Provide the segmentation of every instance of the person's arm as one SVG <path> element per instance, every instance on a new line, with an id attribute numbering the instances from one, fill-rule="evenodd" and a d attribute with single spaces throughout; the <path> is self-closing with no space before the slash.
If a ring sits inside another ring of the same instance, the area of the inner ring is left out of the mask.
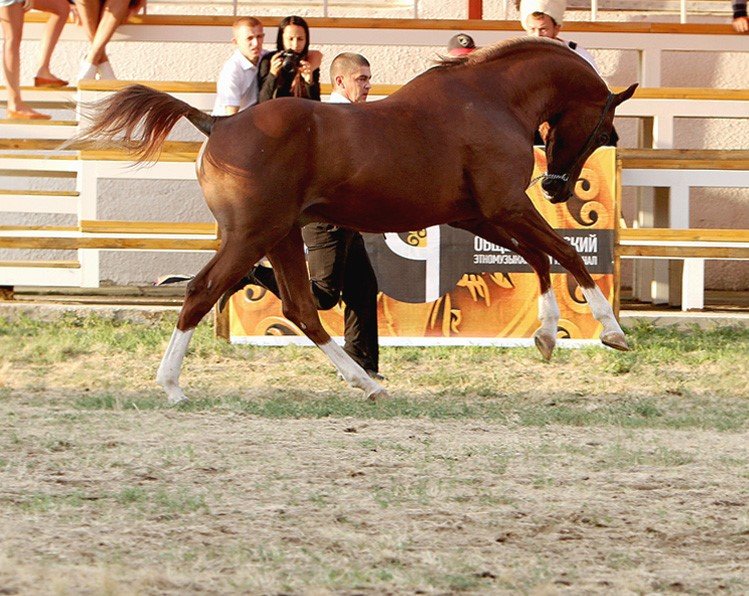
<path id="1" fill-rule="evenodd" d="M 749 18 L 747 15 L 747 4 L 746 0 L 733 0 L 732 6 L 733 10 L 733 20 L 732 25 L 735 31 L 739 33 L 749 33 Z"/>
<path id="2" fill-rule="evenodd" d="M 223 67 L 219 76 L 216 87 L 216 102 L 214 108 L 213 115 L 218 116 L 232 115 L 238 112 L 240 107 L 243 90 L 241 87 L 241 76 L 231 58 Z"/>
<path id="3" fill-rule="evenodd" d="M 273 54 L 268 54 L 263 57 L 258 67 L 258 75 L 260 83 L 260 87 L 258 97 L 258 103 L 273 99 L 274 93 L 280 82 L 278 77 L 281 63 L 280 52 Z"/>
<path id="4" fill-rule="evenodd" d="M 320 76 L 320 68 L 314 70 L 312 74 L 312 81 L 309 85 L 305 80 L 305 84 L 307 87 L 307 95 L 311 100 L 321 101 Z"/>
<path id="5" fill-rule="evenodd" d="M 318 101 L 321 99 L 320 83 L 320 67 L 323 55 L 320 51 L 314 50 L 309 50 L 306 60 L 302 62 L 302 75 L 304 83 L 306 97 Z"/>

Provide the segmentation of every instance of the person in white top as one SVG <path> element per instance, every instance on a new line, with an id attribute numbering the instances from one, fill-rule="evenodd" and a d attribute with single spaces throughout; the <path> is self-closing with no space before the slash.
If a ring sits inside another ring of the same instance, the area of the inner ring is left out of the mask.
<path id="1" fill-rule="evenodd" d="M 254 17 L 242 17 L 234 22 L 232 28 L 232 43 L 238 47 L 222 68 L 217 84 L 217 94 L 213 112 L 213 116 L 225 116 L 232 115 L 257 103 L 260 84 L 258 77 L 258 65 L 262 56 L 268 52 L 263 51 L 264 32 L 262 23 Z"/>
<path id="2" fill-rule="evenodd" d="M 558 37 L 562 27 L 563 19 L 566 8 L 566 0 L 520 0 L 520 18 L 522 26 L 530 36 L 543 37 L 554 39 L 567 46 L 582 57 L 600 74 L 600 70 L 591 54 L 574 41 L 566 41 Z"/>

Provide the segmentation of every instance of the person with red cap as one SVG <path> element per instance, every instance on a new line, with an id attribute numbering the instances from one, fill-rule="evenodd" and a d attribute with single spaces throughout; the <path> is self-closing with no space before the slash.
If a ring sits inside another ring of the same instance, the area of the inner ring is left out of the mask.
<path id="1" fill-rule="evenodd" d="M 447 50 L 448 56 L 460 56 L 468 54 L 477 49 L 477 48 L 473 39 L 470 35 L 463 33 L 458 33 L 450 39 L 447 45 Z"/>

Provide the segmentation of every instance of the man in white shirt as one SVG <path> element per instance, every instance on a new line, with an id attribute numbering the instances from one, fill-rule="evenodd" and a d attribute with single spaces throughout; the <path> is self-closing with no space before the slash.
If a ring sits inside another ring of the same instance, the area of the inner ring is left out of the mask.
<path id="1" fill-rule="evenodd" d="M 600 71 L 591 54 L 575 42 L 563 40 L 557 36 L 561 30 L 567 0 L 521 0 L 519 8 L 520 9 L 521 23 L 528 35 L 536 37 L 544 37 L 555 40 L 565 45 L 575 52 L 588 62 L 595 71 L 600 75 Z M 534 145 L 544 145 L 549 129 L 549 124 L 545 122 L 540 125 L 534 139 Z M 609 145 L 616 146 L 619 139 L 617 132 L 613 128 Z"/>
<path id="2" fill-rule="evenodd" d="M 254 17 L 242 17 L 234 22 L 232 28 L 232 43 L 238 47 L 222 68 L 217 84 L 217 95 L 212 115 L 219 116 L 232 115 L 257 103 L 260 84 L 258 77 L 258 65 L 264 53 L 263 48 L 264 33 L 262 23 Z"/>
<path id="3" fill-rule="evenodd" d="M 345 304 L 344 313 L 344 350 L 374 379 L 384 379 L 379 372 L 379 354 L 377 308 L 377 280 L 366 250 L 364 240 L 359 232 L 328 223 L 312 223 L 302 227 L 302 235 L 308 250 L 308 265 L 312 292 L 316 307 L 321 310 L 328 310 L 338 305 L 341 298 Z M 353 53 L 343 53 L 334 58 L 330 71 L 333 90 L 330 96 L 330 103 L 364 103 L 371 88 L 370 63 L 363 56 Z M 258 264 L 233 288 L 222 297 L 220 308 L 233 293 L 248 284 L 260 285 L 280 297 L 279 288 L 272 269 Z"/>
<path id="4" fill-rule="evenodd" d="M 554 39 L 567 46 L 583 58 L 600 74 L 599 70 L 592 55 L 578 44 L 572 41 L 566 41 L 558 37 L 562 27 L 563 19 L 566 8 L 566 0 L 520 0 L 520 18 L 522 26 L 530 36 L 543 37 Z"/>

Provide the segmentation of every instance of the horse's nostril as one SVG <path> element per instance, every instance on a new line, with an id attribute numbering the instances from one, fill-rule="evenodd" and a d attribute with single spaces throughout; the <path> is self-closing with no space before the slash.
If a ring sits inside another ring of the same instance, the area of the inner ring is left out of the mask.
<path id="1" fill-rule="evenodd" d="M 541 183 L 542 188 L 547 194 L 552 195 L 556 193 L 561 187 L 561 183 L 559 180 L 552 178 L 544 178 Z"/>

